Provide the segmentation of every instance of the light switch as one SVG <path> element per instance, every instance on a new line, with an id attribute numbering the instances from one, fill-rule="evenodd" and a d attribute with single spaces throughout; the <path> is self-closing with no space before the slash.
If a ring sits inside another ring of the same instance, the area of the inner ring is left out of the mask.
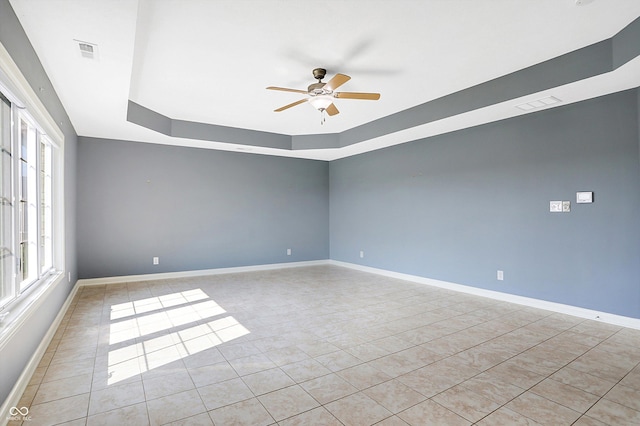
<path id="1" fill-rule="evenodd" d="M 563 202 L 561 201 L 550 201 L 550 212 L 562 212 L 563 210 Z"/>

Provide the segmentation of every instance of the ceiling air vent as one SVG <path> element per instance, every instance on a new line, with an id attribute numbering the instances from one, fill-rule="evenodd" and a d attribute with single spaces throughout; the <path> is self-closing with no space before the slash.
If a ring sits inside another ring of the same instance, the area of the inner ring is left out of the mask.
<path id="1" fill-rule="evenodd" d="M 516 108 L 520 109 L 524 111 L 529 111 L 562 102 L 561 100 L 553 96 L 549 96 L 541 99 L 522 104 L 516 106 Z"/>
<path id="2" fill-rule="evenodd" d="M 97 46 L 98 45 L 78 40 L 73 40 L 78 43 L 78 46 L 81 57 L 91 59 L 97 59 Z"/>

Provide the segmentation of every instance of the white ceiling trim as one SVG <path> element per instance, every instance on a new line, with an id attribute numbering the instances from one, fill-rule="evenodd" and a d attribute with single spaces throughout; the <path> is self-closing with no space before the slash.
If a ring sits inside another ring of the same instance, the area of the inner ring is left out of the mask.
<path id="1" fill-rule="evenodd" d="M 636 0 L 599 0 L 577 7 L 574 0 L 513 1 L 509 0 L 453 1 L 370 0 L 326 1 L 314 16 L 319 3 L 311 1 L 263 0 L 259 1 L 151 0 L 10 0 L 79 136 L 114 139 L 324 160 L 330 160 L 521 114 L 506 102 L 337 149 L 292 151 L 171 137 L 126 122 L 128 99 L 172 118 L 291 135 L 339 133 L 609 38 L 640 16 L 640 3 Z M 277 114 L 271 110 L 295 100 L 297 95 L 264 90 L 268 84 L 302 89 L 312 82 L 311 69 L 320 66 L 327 68 L 329 76 L 338 71 L 351 75 L 352 80 L 343 87 L 345 91 L 381 91 L 381 101 L 342 101 L 338 106 L 341 113 L 319 126 L 319 113 L 305 104 Z M 562 105 L 640 85 L 636 60 L 613 72 L 544 92 L 562 99 Z M 79 56 L 76 39 L 98 45 L 99 57 L 92 62 Z M 519 103 L 538 98 L 538 93 L 516 99 Z"/>

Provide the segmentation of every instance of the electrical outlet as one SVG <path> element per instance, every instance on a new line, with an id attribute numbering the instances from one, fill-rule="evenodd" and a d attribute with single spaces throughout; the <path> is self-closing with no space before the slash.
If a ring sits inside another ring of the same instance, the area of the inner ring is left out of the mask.
<path id="1" fill-rule="evenodd" d="M 364 258 L 364 251 L 361 250 L 359 254 L 360 258 Z"/>
<path id="2" fill-rule="evenodd" d="M 292 252 L 292 249 L 290 248 L 288 248 L 286 252 L 287 256 L 291 256 Z"/>
<path id="3" fill-rule="evenodd" d="M 159 263 L 159 257 L 153 257 L 153 265 L 158 265 Z"/>
<path id="4" fill-rule="evenodd" d="M 571 202 L 569 201 L 562 201 L 562 212 L 570 212 L 571 210 Z"/>
<path id="5" fill-rule="evenodd" d="M 502 270 L 498 270 L 497 273 L 497 280 L 501 280 L 500 281 L 504 280 L 504 272 Z"/>

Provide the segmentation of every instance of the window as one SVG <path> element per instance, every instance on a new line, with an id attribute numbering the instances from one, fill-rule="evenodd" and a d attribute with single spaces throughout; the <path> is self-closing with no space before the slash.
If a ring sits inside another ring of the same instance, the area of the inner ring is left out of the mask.
<path id="1" fill-rule="evenodd" d="M 13 275 L 13 263 L 14 261 L 12 237 L 13 210 L 12 179 L 12 167 L 13 163 L 11 137 L 11 105 L 5 97 L 0 95 L 0 147 L 1 151 L 0 174 L 0 178 L 1 182 L 0 187 L 0 303 L 5 301 L 12 295 L 11 283 Z"/>
<path id="2" fill-rule="evenodd" d="M 61 277 L 63 268 L 62 218 L 62 134 L 29 88 L 22 90 L 25 86 L 23 81 L 12 79 L 17 74 L 5 73 L 1 48 L 0 51 L 0 252 L 0 320 L 10 313 L 14 319 L 42 293 L 37 290 L 47 288 L 46 283 L 59 282 L 53 278 Z"/>

